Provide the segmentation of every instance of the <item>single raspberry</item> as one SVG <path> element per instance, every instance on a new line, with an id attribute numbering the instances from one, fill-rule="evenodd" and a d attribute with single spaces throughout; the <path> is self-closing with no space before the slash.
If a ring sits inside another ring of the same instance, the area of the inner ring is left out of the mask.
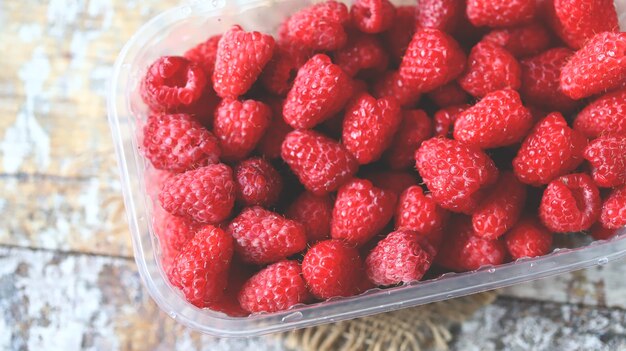
<path id="1" fill-rule="evenodd" d="M 299 70 L 292 87 L 288 94 L 284 104 L 283 115 L 286 122 L 294 128 L 299 129 L 308 129 L 331 117 L 342 109 L 352 94 L 352 83 L 350 77 L 338 66 L 333 64 L 328 56 L 321 54 L 314 56 Z"/>
<path id="2" fill-rule="evenodd" d="M 396 8 L 396 15 L 391 27 L 385 32 L 381 34 L 383 39 L 383 41 L 388 48 L 391 57 L 395 63 L 399 63 L 415 31 L 416 15 L 416 6 L 400 6 Z"/>
<path id="3" fill-rule="evenodd" d="M 156 60 L 148 69 L 141 84 L 140 90 L 143 101 L 154 111 L 166 112 L 175 111 L 189 107 L 199 100 L 207 83 L 207 78 L 201 67 L 197 64 L 182 57 L 174 56 L 163 56 Z"/>
<path id="4" fill-rule="evenodd" d="M 284 260 L 270 265 L 260 271 L 249 279 L 243 286 L 238 297 L 240 303 L 243 309 L 251 313 L 264 312 L 273 312 L 285 310 L 297 304 L 306 302 L 311 298 L 302 275 L 302 271 L 300 265 L 297 261 Z"/>
<path id="5" fill-rule="evenodd" d="M 349 21 L 350 17 L 347 7 L 343 4 L 333 0 L 320 3 L 306 8 L 292 15 L 285 23 L 283 33 L 281 33 L 281 41 L 289 42 L 314 51 L 329 51 L 338 49 L 344 46 L 347 40 L 347 35 L 343 26 Z"/>
<path id="6" fill-rule="evenodd" d="M 354 179 L 340 187 L 337 196 L 333 210 L 331 225 L 331 237 L 334 239 L 341 239 L 354 245 L 363 245 L 384 228 L 393 216 L 395 208 L 397 197 L 392 191 L 381 189 L 373 186 L 371 181 L 354 178 Z"/>
<path id="7" fill-rule="evenodd" d="M 614 187 L 626 184 L 626 136 L 614 135 L 616 136 L 604 135 L 591 142 L 586 148 L 584 152 L 584 158 L 591 164 L 592 168 L 591 174 L 596 184 L 600 187 Z"/>
<path id="8" fill-rule="evenodd" d="M 222 296 L 227 284 L 227 275 L 233 253 L 233 245 L 232 238 L 221 229 L 208 224 L 197 232 L 193 238 L 182 248 L 173 265 L 170 280 L 173 285 L 181 289 L 187 301 L 199 307 L 205 307 Z"/>
<path id="9" fill-rule="evenodd" d="M 380 76 L 382 77 L 373 84 L 373 95 L 378 98 L 389 97 L 395 98 L 402 107 L 409 108 L 417 105 L 421 97 L 421 93 L 415 88 L 407 83 L 397 71 L 390 71 Z"/>
<path id="10" fill-rule="evenodd" d="M 381 33 L 392 27 L 395 18 L 395 7 L 387 0 L 356 0 L 351 8 L 351 17 L 353 25 L 362 32 L 367 33 Z"/>
<path id="11" fill-rule="evenodd" d="M 587 142 L 585 137 L 580 133 L 568 127 L 567 123 L 560 113 L 555 112 L 550 114 L 537 124 L 523 142 L 513 162 L 513 168 L 516 175 L 522 182 L 535 186 L 546 184 L 558 177 L 576 169 L 583 162 L 583 152 Z"/>
<path id="12" fill-rule="evenodd" d="M 260 265 L 280 261 L 305 249 L 306 245 L 306 236 L 304 226 L 296 221 L 287 219 L 278 214 L 258 206 L 253 206 L 243 210 L 228 226 L 228 233 L 232 235 L 235 240 L 235 249 L 244 261 Z"/>
<path id="13" fill-rule="evenodd" d="M 385 154 L 384 158 L 391 168 L 397 170 L 410 168 L 414 163 L 414 152 L 421 144 L 425 140 L 431 137 L 433 133 L 432 121 L 423 110 L 402 110 L 402 120 L 397 132 L 389 148 Z"/>
<path id="14" fill-rule="evenodd" d="M 237 185 L 237 199 L 243 204 L 247 206 L 258 205 L 267 207 L 275 204 L 279 197 L 283 187 L 281 176 L 275 168 L 267 161 L 261 158 L 250 158 L 238 164 L 235 168 L 235 178 Z"/>
<path id="15" fill-rule="evenodd" d="M 330 238 L 330 229 L 332 212 L 334 204 L 329 195 L 318 196 L 308 192 L 303 192 L 289 207 L 286 212 L 286 216 L 291 219 L 301 223 L 305 228 L 308 243 L 315 243 L 319 241 L 325 240 Z"/>
<path id="16" fill-rule="evenodd" d="M 281 150 L 281 146 L 287 134 L 293 130 L 284 120 L 282 115 L 283 107 L 283 100 L 270 98 L 266 100 L 267 103 L 272 111 L 272 119 L 263 136 L 257 144 L 257 150 L 260 154 L 269 159 L 275 159 L 280 157 Z"/>
<path id="17" fill-rule="evenodd" d="M 598 33 L 607 32 L 619 32 L 618 19 L 615 6 L 613 0 L 555 0 L 547 3 L 552 4 L 555 17 L 555 31 L 567 45 L 575 49 L 583 47 L 586 42 Z"/>
<path id="18" fill-rule="evenodd" d="M 228 160 L 240 160 L 245 158 L 256 146 L 270 124 L 272 113 L 270 108 L 262 102 L 251 100 L 240 101 L 226 98 L 222 101 L 215 112 L 214 129 L 214 133 L 219 139 L 222 152 L 222 158 Z"/>
<path id="19" fill-rule="evenodd" d="M 605 133 L 626 135 L 626 88 L 603 95 L 590 103 L 579 113 L 574 122 L 574 129 L 581 132 L 590 138 L 595 138 Z"/>
<path id="20" fill-rule="evenodd" d="M 232 260 L 228 274 L 228 282 L 223 294 L 222 297 L 213 302 L 208 305 L 208 308 L 212 310 L 221 312 L 231 317 L 247 317 L 250 313 L 242 308 L 238 300 L 238 296 L 243 286 L 256 271 L 251 265 L 247 265 L 241 262 L 235 255 Z"/>
<path id="21" fill-rule="evenodd" d="M 602 205 L 600 220 L 600 222 L 604 228 L 611 229 L 620 229 L 626 225 L 626 187 L 622 186 L 622 187 L 613 189 Z"/>
<path id="22" fill-rule="evenodd" d="M 366 93 L 359 95 L 348 105 L 343 123 L 342 141 L 346 148 L 355 158 L 361 164 L 367 164 L 379 159 L 384 151 L 390 144 L 400 124 L 402 117 L 400 107 L 394 98 L 386 98 L 376 99 Z"/>
<path id="23" fill-rule="evenodd" d="M 362 34 L 356 34 L 348 40 L 346 46 L 336 52 L 334 56 L 336 64 L 340 67 L 350 76 L 354 76 L 358 73 L 366 70 L 370 70 L 376 72 L 384 72 L 387 68 L 389 60 L 388 55 L 379 39 L 375 36 Z"/>
<path id="24" fill-rule="evenodd" d="M 605 228 L 600 224 L 602 223 L 597 222 L 591 227 L 589 231 L 594 240 L 607 240 L 615 236 L 618 232 L 618 230 Z"/>
<path id="25" fill-rule="evenodd" d="M 551 39 L 550 32 L 541 24 L 537 22 L 534 22 L 516 27 L 497 29 L 493 30 L 483 37 L 482 42 L 489 42 L 502 47 L 512 54 L 516 58 L 534 55 L 538 54 L 549 48 L 551 44 Z"/>
<path id="26" fill-rule="evenodd" d="M 467 16 L 470 22 L 475 26 L 506 27 L 522 24 L 529 22 L 534 18 L 536 10 L 536 0 L 467 0 Z"/>
<path id="27" fill-rule="evenodd" d="M 231 169 L 223 164 L 214 164 L 176 175 L 166 180 L 159 195 L 159 199 L 164 209 L 172 214 L 189 218 L 199 222 L 215 224 L 228 218 L 234 205 L 236 187 Z"/>
<path id="28" fill-rule="evenodd" d="M 460 105 L 468 103 L 469 98 L 468 94 L 460 87 L 456 81 L 454 81 L 429 92 L 427 95 L 436 105 L 442 108 L 456 105 Z"/>
<path id="29" fill-rule="evenodd" d="M 428 28 L 437 29 L 448 33 L 452 33 L 463 16 L 465 11 L 465 5 L 463 0 L 422 0 L 418 2 L 417 11 L 417 27 L 422 28 Z"/>
<path id="30" fill-rule="evenodd" d="M 466 57 L 459 45 L 452 37 L 441 31 L 434 29 L 420 29 L 413 37 L 408 47 L 400 65 L 399 72 L 403 80 L 419 91 L 429 91 L 446 84 L 460 75 L 465 67 L 466 61 Z"/>
<path id="31" fill-rule="evenodd" d="M 510 89 L 505 89 L 492 92 L 488 94 L 475 105 L 460 113 L 457 117 L 454 126 L 454 138 L 469 144 L 485 149 L 512 145 L 519 142 L 526 136 L 533 125 L 533 118 L 529 110 L 523 106 L 518 93 Z"/>
<path id="32" fill-rule="evenodd" d="M 468 65 L 465 71 L 458 79 L 459 84 L 462 88 L 473 96 L 480 98 L 492 92 L 508 88 L 515 90 L 519 89 L 521 85 L 521 68 L 514 56 L 505 49 L 495 44 L 483 41 L 474 46 L 471 51 L 468 58 Z"/>
<path id="33" fill-rule="evenodd" d="M 391 191 L 399 196 L 408 188 L 418 183 L 416 174 L 413 174 L 406 171 L 375 171 L 367 174 L 365 178 L 372 182 L 375 187 Z"/>
<path id="34" fill-rule="evenodd" d="M 549 110 L 557 110 L 565 112 L 571 112 L 578 106 L 578 102 L 565 95 L 561 89 L 560 84 L 560 73 L 562 68 L 573 53 L 570 49 L 564 48 L 553 48 L 542 53 L 536 56 L 524 59 L 520 62 L 522 69 L 522 85 L 520 92 L 524 100 L 529 104 L 545 108 Z"/>
<path id="35" fill-rule="evenodd" d="M 440 138 L 432 138 L 422 143 L 420 147 L 415 153 L 416 167 L 432 194 L 432 198 L 444 208 L 455 212 L 470 213 L 475 209 L 484 194 L 481 188 L 495 183 L 498 177 L 498 171 L 493 162 L 482 150 L 455 140 Z"/>
<path id="36" fill-rule="evenodd" d="M 307 251 L 302 262 L 302 272 L 310 292 L 319 299 L 326 299 L 339 296 L 352 296 L 359 292 L 360 283 L 364 274 L 364 269 L 362 261 L 357 250 L 338 240 L 328 240 L 318 243 Z"/>
<path id="37" fill-rule="evenodd" d="M 561 88 L 565 94 L 574 99 L 579 99 L 622 87 L 626 82 L 626 33 L 603 32 L 596 35 L 586 42 L 584 46 L 574 54 L 562 68 L 560 77 Z"/>
<path id="38" fill-rule="evenodd" d="M 539 209 L 539 216 L 543 224 L 549 229 L 554 232 L 575 232 L 589 229 L 594 222 L 599 218 L 601 209 L 601 201 L 598 189 L 591 178 L 587 174 L 577 173 L 560 177 L 550 182 L 544 192 Z"/>
<path id="39" fill-rule="evenodd" d="M 143 129 L 143 151 L 145 155 L 156 169 L 168 170 L 174 172 L 181 172 L 189 169 L 196 168 L 219 162 L 220 150 L 217 138 L 192 117 L 186 114 L 156 114 L 149 117 Z"/>
<path id="40" fill-rule="evenodd" d="M 283 142 L 281 155 L 283 159 L 307 189 L 317 195 L 321 195 L 336 190 L 356 173 L 358 164 L 351 154 L 339 143 L 321 134 L 311 131 L 300 131 L 296 130 L 288 134 Z"/>
<path id="41" fill-rule="evenodd" d="M 535 257 L 545 255 L 549 253 L 551 249 L 553 236 L 540 222 L 534 219 L 525 219 L 516 224 L 505 236 L 505 241 L 508 252 L 513 260 L 525 257 Z"/>
<path id="42" fill-rule="evenodd" d="M 435 113 L 434 118 L 434 136 L 452 137 L 453 133 L 453 127 L 456 120 L 461 113 L 471 107 L 468 105 L 456 105 L 443 108 Z"/>
<path id="43" fill-rule="evenodd" d="M 381 286 L 387 286 L 402 283 L 407 283 L 420 280 L 429 268 L 434 259 L 435 251 L 429 243 L 419 236 L 414 232 L 401 230 L 390 233 L 386 238 L 379 242 L 367 257 L 365 261 L 365 268 L 368 278 L 375 284 Z"/>
<path id="44" fill-rule="evenodd" d="M 395 229 L 412 231 L 426 238 L 430 242 L 432 246 L 438 248 L 440 243 L 436 240 L 441 239 L 441 234 L 445 224 L 449 217 L 449 213 L 438 205 L 433 199 L 431 194 L 424 194 L 422 188 L 418 186 L 411 186 L 402 193 L 399 199 L 395 214 Z"/>
<path id="45" fill-rule="evenodd" d="M 184 245 L 191 240 L 197 231 L 201 228 L 203 224 L 195 222 L 187 218 L 172 215 L 165 211 L 162 207 L 157 205 L 152 216 L 154 232 L 158 240 L 161 251 L 161 264 L 164 270 L 167 274 L 171 273 L 171 268 L 175 259 Z"/>
<path id="46" fill-rule="evenodd" d="M 213 75 L 213 86 L 218 95 L 223 98 L 236 98 L 246 93 L 257 79 L 265 66 L 272 59 L 275 43 L 273 37 L 269 35 L 258 32 L 246 32 L 240 26 L 236 25 L 225 32 L 219 42 Z"/>
<path id="47" fill-rule="evenodd" d="M 312 56 L 310 52 L 290 43 L 279 43 L 276 47 L 272 58 L 265 67 L 259 79 L 264 87 L 270 92 L 283 97 L 291 88 L 298 71 L 306 62 Z"/>
<path id="48" fill-rule="evenodd" d="M 513 227 L 520 217 L 522 211 L 526 200 L 526 186 L 520 182 L 512 172 L 503 172 L 498 181 L 472 215 L 472 221 L 475 235 L 487 239 L 496 239 Z"/>
<path id="49" fill-rule="evenodd" d="M 216 59 L 219 40 L 221 39 L 222 35 L 215 35 L 208 38 L 207 40 L 200 43 L 185 52 L 184 57 L 193 62 L 196 62 L 204 71 L 207 77 L 212 77 L 215 65 Z"/>

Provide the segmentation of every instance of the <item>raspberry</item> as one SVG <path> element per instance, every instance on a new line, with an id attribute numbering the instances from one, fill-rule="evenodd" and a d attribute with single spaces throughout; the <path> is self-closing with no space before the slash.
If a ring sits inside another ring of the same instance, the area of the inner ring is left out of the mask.
<path id="1" fill-rule="evenodd" d="M 200 43 L 185 52 L 184 57 L 190 61 L 197 63 L 204 71 L 207 77 L 212 77 L 216 60 L 218 45 L 220 38 L 221 40 L 222 35 L 215 35 L 208 38 L 207 40 Z"/>
<path id="2" fill-rule="evenodd" d="M 519 222 L 505 235 L 505 244 L 510 255 L 513 260 L 525 257 L 535 257 L 545 255 L 549 253 L 552 245 L 552 234 L 546 229 L 537 220 L 531 219 L 527 219 Z"/>
<path id="3" fill-rule="evenodd" d="M 261 158 L 251 158 L 243 161 L 235 167 L 235 178 L 237 185 L 237 199 L 243 204 L 247 206 L 258 205 L 267 207 L 275 204 L 279 197 L 283 187 L 282 180 L 280 175 L 269 162 Z"/>
<path id="4" fill-rule="evenodd" d="M 240 26 L 236 25 L 225 32 L 219 42 L 213 75 L 213 86 L 218 95 L 223 98 L 236 98 L 246 93 L 257 79 L 265 66 L 272 58 L 275 44 L 273 37 L 259 32 L 246 32 Z"/>
<path id="5" fill-rule="evenodd" d="M 551 41 L 550 33 L 542 24 L 535 22 L 515 27 L 496 29 L 493 30 L 483 37 L 482 41 L 492 43 L 501 46 L 517 58 L 539 54 L 550 47 Z"/>
<path id="6" fill-rule="evenodd" d="M 420 147 L 415 154 L 416 167 L 432 194 L 432 198 L 444 208 L 455 212 L 470 213 L 476 208 L 483 195 L 481 188 L 495 183 L 498 177 L 498 171 L 493 162 L 482 150 L 455 140 L 440 138 L 432 138 L 422 143 Z"/>
<path id="7" fill-rule="evenodd" d="M 465 5 L 463 0 L 421 0 L 418 2 L 417 13 L 417 26 L 420 28 L 428 28 L 437 29 L 451 34 L 464 14 L 464 9 Z"/>
<path id="8" fill-rule="evenodd" d="M 581 132 L 589 138 L 594 138 L 606 133 L 626 135 L 626 88 L 603 95 L 590 103 L 580 112 L 574 122 L 574 129 Z"/>
<path id="9" fill-rule="evenodd" d="M 574 52 L 566 48 L 553 48 L 542 53 L 536 56 L 524 59 L 520 62 L 522 69 L 522 86 L 520 92 L 525 101 L 529 104 L 545 108 L 549 110 L 557 110 L 565 112 L 571 112 L 578 106 L 578 102 L 565 95 L 561 89 L 560 84 L 560 73 L 562 68 Z"/>
<path id="10" fill-rule="evenodd" d="M 560 75 L 561 88 L 566 95 L 574 99 L 579 99 L 622 87 L 626 82 L 626 33 L 618 33 L 604 32 L 596 35 L 588 41 L 581 49 L 577 51 L 563 67 Z"/>
<path id="11" fill-rule="evenodd" d="M 468 94 L 457 84 L 459 83 L 453 81 L 430 92 L 427 95 L 436 105 L 442 108 L 455 105 L 459 105 L 466 104 L 468 100 Z"/>
<path id="12" fill-rule="evenodd" d="M 413 37 L 408 47 L 400 65 L 399 72 L 403 80 L 419 91 L 429 91 L 446 84 L 456 78 L 465 69 L 466 58 L 465 54 L 453 38 L 441 31 L 434 29 L 420 29 Z"/>
<path id="13" fill-rule="evenodd" d="M 356 28 L 365 33 L 377 33 L 384 32 L 392 26 L 395 18 L 395 7 L 387 0 L 356 0 L 351 8 L 351 15 L 352 23 Z"/>
<path id="14" fill-rule="evenodd" d="M 261 265 L 276 262 L 284 259 L 305 249 L 306 245 L 306 238 L 304 226 L 296 221 L 287 219 L 278 214 L 258 206 L 253 206 L 243 210 L 228 226 L 228 233 L 232 235 L 235 240 L 235 249 L 244 261 Z"/>
<path id="15" fill-rule="evenodd" d="M 260 81 L 267 91 L 277 95 L 284 96 L 291 88 L 298 71 L 301 67 L 307 61 L 310 56 L 308 51 L 289 44 L 279 43 L 276 47 L 272 59 L 270 60 L 261 74 Z"/>
<path id="16" fill-rule="evenodd" d="M 472 215 L 472 221 L 475 235 L 487 239 L 496 239 L 510 229 L 519 220 L 526 198 L 526 190 L 525 185 L 519 182 L 513 173 L 509 172 L 501 173 L 500 178 L 487 196 Z"/>
<path id="17" fill-rule="evenodd" d="M 583 160 L 583 152 L 587 142 L 584 136 L 578 132 L 569 128 L 563 116 L 558 111 L 550 114 L 537 124 L 523 142 L 516 156 L 513 160 L 513 168 L 516 175 L 522 182 L 535 186 L 546 184 L 558 177 L 572 171 L 578 167 Z"/>
<path id="18" fill-rule="evenodd" d="M 295 174 L 306 189 L 317 195 L 321 195 L 336 190 L 356 173 L 358 166 L 357 162 L 347 150 L 339 143 L 321 134 L 311 131 L 300 131 L 296 130 L 287 135 L 282 145 L 281 156 Z"/>
<path id="19" fill-rule="evenodd" d="M 197 64 L 182 57 L 174 56 L 163 56 L 158 59 L 149 67 L 141 84 L 140 90 L 143 101 L 154 111 L 163 111 L 167 112 L 189 107 L 199 100 L 207 83 L 207 78 L 201 67 Z"/>
<path id="20" fill-rule="evenodd" d="M 157 114 L 149 117 L 143 129 L 143 150 L 145 155 L 156 169 L 168 170 L 174 172 L 181 172 L 189 169 L 196 168 L 219 162 L 220 150 L 218 141 L 212 133 L 207 130 L 188 114 Z"/>
<path id="21" fill-rule="evenodd" d="M 339 188 L 332 215 L 331 226 L 331 237 L 334 239 L 341 239 L 354 245 L 363 245 L 384 228 L 391 219 L 395 208 L 397 197 L 392 191 L 382 189 L 374 187 L 370 181 L 355 178 Z"/>
<path id="22" fill-rule="evenodd" d="M 286 216 L 291 219 L 301 223 L 305 228 L 308 243 L 315 243 L 319 241 L 325 240 L 330 238 L 330 226 L 333 207 L 333 202 L 329 195 L 317 196 L 309 192 L 303 192 L 289 207 L 286 212 Z"/>
<path id="23" fill-rule="evenodd" d="M 590 39 L 597 33 L 605 32 L 618 31 L 618 19 L 613 0 L 553 0 L 554 9 L 555 31 L 567 45 L 575 49 L 581 48 Z"/>
<path id="24" fill-rule="evenodd" d="M 337 240 L 327 240 L 319 243 L 314 246 L 306 253 L 302 262 L 302 272 L 310 292 L 318 298 L 323 299 L 340 296 L 352 296 L 359 292 L 359 286 L 364 274 L 362 261 L 357 250 L 348 246 L 344 242 Z"/>
<path id="25" fill-rule="evenodd" d="M 608 197 L 602 205 L 601 211 L 600 222 L 604 228 L 611 229 L 620 229 L 626 225 L 626 187 L 622 186 L 622 187 L 613 189 Z"/>
<path id="26" fill-rule="evenodd" d="M 272 119 L 265 133 L 257 144 L 257 149 L 260 154 L 269 159 L 275 159 L 280 157 L 281 150 L 281 146 L 287 134 L 293 130 L 284 120 L 282 115 L 283 105 L 282 100 L 268 99 L 267 103 L 270 107 L 272 111 Z"/>
<path id="27" fill-rule="evenodd" d="M 386 32 L 382 33 L 383 41 L 388 48 L 392 59 L 395 63 L 399 63 L 415 31 L 416 11 L 416 6 L 400 6 L 396 8 L 396 15 L 391 27 Z"/>
<path id="28" fill-rule="evenodd" d="M 418 183 L 416 175 L 407 172 L 399 171 L 379 171 L 377 172 L 369 173 L 366 177 L 366 179 L 370 180 L 375 187 L 391 191 L 398 196 L 406 189 Z"/>
<path id="29" fill-rule="evenodd" d="M 166 180 L 159 195 L 159 199 L 164 209 L 172 214 L 185 217 L 200 222 L 215 224 L 228 218 L 234 205 L 236 187 L 231 169 L 223 164 L 216 164 L 207 166 L 176 175 Z"/>
<path id="30" fill-rule="evenodd" d="M 479 98 L 498 90 L 509 88 L 516 90 L 520 88 L 521 84 L 521 69 L 519 64 L 515 58 L 506 50 L 500 46 L 487 42 L 480 42 L 472 48 L 468 58 L 468 66 L 465 71 L 458 79 L 459 84 L 462 88 L 473 96 Z"/>
<path id="31" fill-rule="evenodd" d="M 398 131 L 394 137 L 390 147 L 385 154 L 385 159 L 392 169 L 403 169 L 410 168 L 414 163 L 414 152 L 421 144 L 425 140 L 432 136 L 432 122 L 425 112 L 421 110 L 404 110 L 402 113 L 402 120 Z"/>
<path id="32" fill-rule="evenodd" d="M 408 84 L 397 71 L 389 71 L 381 76 L 379 80 L 374 83 L 373 88 L 373 95 L 378 98 L 389 97 L 395 98 L 402 107 L 411 107 L 417 105 L 421 97 L 421 93 L 416 89 Z"/>
<path id="33" fill-rule="evenodd" d="M 290 261 L 286 260 L 272 264 L 263 269 L 249 279 L 243 286 L 238 297 L 240 303 L 243 309 L 251 313 L 264 312 L 273 312 L 285 310 L 297 304 L 307 302 L 310 297 L 305 284 L 304 280 L 301 275 L 302 271 L 300 265 L 297 261 Z"/>
<path id="34" fill-rule="evenodd" d="M 593 225 L 589 231 L 594 240 L 607 240 L 613 237 L 617 234 L 618 230 L 605 228 L 598 222 Z"/>
<path id="35" fill-rule="evenodd" d="M 356 159 L 361 164 L 367 164 L 379 159 L 384 151 L 390 144 L 400 124 L 402 117 L 400 107 L 394 98 L 382 98 L 377 100 L 368 94 L 364 93 L 355 98 L 348 106 L 345 115 L 343 126 L 342 141 L 346 148 Z"/>
<path id="36" fill-rule="evenodd" d="M 406 283 L 420 280 L 429 268 L 434 259 L 435 251 L 430 244 L 419 237 L 415 232 L 407 231 L 396 231 L 391 233 L 384 239 L 378 243 L 365 260 L 365 267 L 367 275 L 374 284 L 382 286 L 387 286 L 402 283 Z"/>
<path id="37" fill-rule="evenodd" d="M 485 149 L 511 145 L 520 142 L 532 127 L 533 123 L 533 118 L 529 110 L 523 106 L 518 93 L 514 90 L 506 89 L 492 92 L 488 94 L 475 105 L 460 113 L 457 117 L 454 126 L 454 138 L 468 144 Z"/>
<path id="38" fill-rule="evenodd" d="M 467 0 L 467 16 L 469 20 L 474 26 L 507 27 L 526 23 L 531 21 L 535 15 L 536 9 L 536 0 Z"/>
<path id="39" fill-rule="evenodd" d="M 395 214 L 395 230 L 405 230 L 414 232 L 421 236 L 425 237 L 434 247 L 439 247 L 441 236 L 441 233 L 449 216 L 448 212 L 440 207 L 432 198 L 430 194 L 424 194 L 422 188 L 418 186 L 411 186 L 404 191 L 400 196 Z"/>
<path id="40" fill-rule="evenodd" d="M 340 67 L 350 76 L 355 76 L 356 74 L 365 70 L 372 70 L 376 72 L 384 72 L 388 65 L 389 58 L 380 41 L 377 37 L 369 35 L 356 34 L 351 38 L 349 38 L 347 45 L 336 52 L 334 56 L 336 64 Z"/>
<path id="41" fill-rule="evenodd" d="M 592 168 L 591 174 L 596 184 L 600 187 L 614 187 L 626 184 L 626 136 L 617 136 L 603 135 L 591 142 L 586 148 L 584 152 L 584 158 L 591 164 Z"/>
<path id="42" fill-rule="evenodd" d="M 281 40 L 290 42 L 314 51 L 329 51 L 338 49 L 344 46 L 347 40 L 347 36 L 344 27 L 350 18 L 347 7 L 343 4 L 333 0 L 320 3 L 301 10 L 292 16 L 286 21 L 283 34 L 281 32 Z"/>
<path id="43" fill-rule="evenodd" d="M 240 160 L 245 158 L 255 147 L 265 132 L 271 120 L 271 109 L 262 102 L 251 100 L 239 101 L 226 98 L 222 101 L 215 112 L 214 131 L 220 142 L 223 159 L 230 160 Z"/>
<path id="44" fill-rule="evenodd" d="M 195 234 L 203 225 L 183 217 L 178 217 L 170 214 L 157 205 L 154 210 L 153 217 L 153 224 L 154 232 L 159 242 L 159 246 L 161 250 L 161 263 L 164 271 L 169 274 L 174 261 L 176 257 L 187 242 L 191 240 Z"/>
<path id="45" fill-rule="evenodd" d="M 299 70 L 292 87 L 288 94 L 284 104 L 283 113 L 285 121 L 295 129 L 308 129 L 331 117 L 342 109 L 352 93 L 352 85 L 350 77 L 338 66 L 333 64 L 328 56 L 321 54 L 314 56 Z"/>
<path id="46" fill-rule="evenodd" d="M 187 301 L 199 307 L 205 307 L 222 296 L 227 284 L 227 275 L 233 253 L 233 245 L 232 238 L 221 229 L 208 224 L 197 232 L 193 238 L 182 248 L 174 263 L 170 276 L 171 283 L 181 289 Z"/>
<path id="47" fill-rule="evenodd" d="M 594 222 L 598 219 L 601 209 L 599 190 L 588 175 L 581 173 L 571 174 L 556 179 L 549 183 L 542 197 L 539 212 L 539 216 L 543 224 L 549 229 L 554 232 L 575 232 L 589 229 Z"/>
<path id="48" fill-rule="evenodd" d="M 453 126 L 458 116 L 464 111 L 468 109 L 471 105 L 458 105 L 444 108 L 436 112 L 434 116 L 434 136 L 452 137 L 453 131 L 452 125 Z"/>

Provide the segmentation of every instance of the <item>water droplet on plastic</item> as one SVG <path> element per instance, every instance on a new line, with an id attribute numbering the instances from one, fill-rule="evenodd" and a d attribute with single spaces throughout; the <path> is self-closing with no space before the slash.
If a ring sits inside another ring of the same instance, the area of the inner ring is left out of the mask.
<path id="1" fill-rule="evenodd" d="M 533 262 L 531 263 L 530 264 L 530 268 L 532 268 L 537 264 Z"/>
<path id="2" fill-rule="evenodd" d="M 217 0 L 212 0 L 211 2 L 211 6 L 216 7 L 218 6 L 219 1 Z"/>
<path id="3" fill-rule="evenodd" d="M 303 317 L 303 314 L 300 312 L 294 312 L 282 318 L 281 321 L 285 323 L 286 322 L 291 322 L 299 320 Z"/>
<path id="4" fill-rule="evenodd" d="M 170 312 L 169 315 L 172 319 L 176 319 L 177 315 L 175 312 Z"/>
<path id="5" fill-rule="evenodd" d="M 608 258 L 604 257 L 599 259 L 598 258 L 597 264 L 600 265 L 604 265 L 608 263 L 609 262 Z"/>
<path id="6" fill-rule="evenodd" d="M 185 6 L 181 8 L 181 14 L 186 17 L 187 16 L 189 16 L 192 12 L 192 10 L 190 6 Z"/>
<path id="7" fill-rule="evenodd" d="M 488 272 L 491 273 L 495 273 L 496 269 L 495 271 L 495 268 L 492 268 L 488 269 Z"/>

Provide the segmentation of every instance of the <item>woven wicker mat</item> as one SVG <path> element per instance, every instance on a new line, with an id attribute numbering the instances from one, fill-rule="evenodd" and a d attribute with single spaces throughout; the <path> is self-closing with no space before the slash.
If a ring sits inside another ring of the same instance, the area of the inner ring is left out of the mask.
<path id="1" fill-rule="evenodd" d="M 459 298 L 367 317 L 292 331 L 281 335 L 285 340 L 286 347 L 296 350 L 309 351 L 344 351 L 371 350 L 375 351 L 418 350 L 447 350 L 447 346 L 452 336 L 450 331 L 451 327 L 460 323 L 470 317 L 480 308 L 493 302 L 497 296 L 497 292 L 491 291 Z"/>

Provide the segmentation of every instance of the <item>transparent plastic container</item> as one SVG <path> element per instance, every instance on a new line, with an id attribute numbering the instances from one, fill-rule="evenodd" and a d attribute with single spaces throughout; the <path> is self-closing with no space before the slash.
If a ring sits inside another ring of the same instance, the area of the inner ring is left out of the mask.
<path id="1" fill-rule="evenodd" d="M 193 2 L 167 11 L 148 22 L 134 35 L 122 50 L 116 62 L 108 96 L 108 117 L 115 145 L 121 176 L 123 192 L 138 270 L 148 291 L 161 309 L 183 324 L 197 331 L 223 337 L 235 337 L 252 336 L 311 326 L 370 315 L 457 297 L 545 277 L 596 265 L 601 265 L 613 260 L 626 257 L 626 236 L 620 235 L 609 241 L 594 242 L 579 247 L 575 244 L 567 249 L 559 249 L 549 255 L 532 259 L 524 259 L 496 267 L 485 267 L 473 272 L 458 274 L 446 274 L 438 278 L 388 289 L 375 289 L 356 297 L 334 299 L 316 304 L 298 306 L 286 311 L 269 314 L 260 314 L 242 318 L 229 317 L 221 313 L 198 308 L 186 302 L 180 293 L 169 284 L 161 268 L 159 246 L 153 231 L 151 218 L 153 207 L 151 198 L 146 190 L 148 165 L 138 150 L 142 120 L 136 116 L 145 116 L 146 109 L 138 93 L 138 83 L 150 63 L 160 56 L 178 54 L 211 35 L 221 33 L 234 24 L 240 24 L 246 29 L 274 33 L 279 24 L 286 16 L 308 5 L 314 1 L 290 0 L 207 0 Z"/>

